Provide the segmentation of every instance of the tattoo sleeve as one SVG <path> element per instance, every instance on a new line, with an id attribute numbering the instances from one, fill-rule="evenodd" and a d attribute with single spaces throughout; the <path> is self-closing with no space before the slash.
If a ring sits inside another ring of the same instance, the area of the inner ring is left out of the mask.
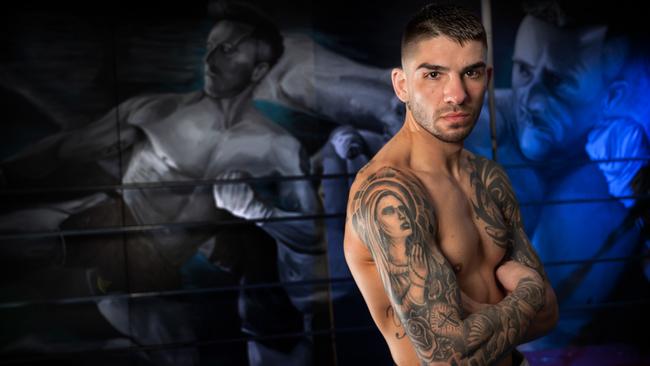
<path id="1" fill-rule="evenodd" d="M 546 278 L 540 259 L 534 250 L 525 232 L 516 196 L 509 180 L 504 170 L 497 163 L 481 157 L 474 157 L 469 160 L 473 170 L 470 176 L 471 185 L 475 191 L 476 199 L 474 206 L 475 211 L 488 226 L 488 233 L 494 240 L 497 245 L 501 245 L 509 251 L 509 258 L 535 269 L 542 277 Z M 496 208 L 501 212 L 491 212 L 488 202 L 490 199 L 497 203 Z"/>
<path id="2" fill-rule="evenodd" d="M 438 247 L 437 238 L 437 222 L 427 192 L 415 176 L 391 168 L 383 168 L 367 178 L 353 194 L 349 209 L 353 228 L 372 254 L 385 290 L 421 361 L 425 364 L 438 361 L 444 361 L 454 364 L 473 364 L 480 365 L 493 363 L 510 350 L 523 336 L 531 320 L 543 304 L 544 295 L 543 286 L 537 281 L 527 278 L 522 279 L 516 289 L 498 304 L 489 306 L 463 319 L 460 304 L 460 293 L 454 272 Z"/>

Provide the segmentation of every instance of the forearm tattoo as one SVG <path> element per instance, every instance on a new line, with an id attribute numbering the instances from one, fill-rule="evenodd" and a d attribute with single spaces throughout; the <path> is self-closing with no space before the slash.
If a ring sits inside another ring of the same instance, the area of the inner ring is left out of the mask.
<path id="1" fill-rule="evenodd" d="M 543 303 L 543 287 L 533 280 L 522 279 L 514 292 L 497 305 L 487 307 L 463 320 L 460 305 L 460 292 L 453 269 L 440 250 L 437 241 L 437 222 L 427 192 L 416 177 L 391 168 L 382 168 L 363 182 L 350 201 L 350 215 L 353 228 L 369 249 L 374 259 L 384 287 L 393 308 L 405 330 L 422 362 L 445 361 L 455 364 L 488 364 L 497 360 L 521 339 L 535 313 Z"/>
<path id="2" fill-rule="evenodd" d="M 470 182 L 475 195 L 472 199 L 474 211 L 481 221 L 486 222 L 486 231 L 496 244 L 507 250 L 509 254 L 505 259 L 511 259 L 535 269 L 544 279 L 545 276 L 541 262 L 532 247 L 524 230 L 518 203 L 512 186 L 505 172 L 498 164 L 482 157 L 472 157 L 469 159 L 470 165 Z"/>

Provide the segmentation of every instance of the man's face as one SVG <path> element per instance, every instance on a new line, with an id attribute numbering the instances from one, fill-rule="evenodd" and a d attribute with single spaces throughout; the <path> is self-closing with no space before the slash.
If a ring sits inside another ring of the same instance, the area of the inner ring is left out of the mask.
<path id="1" fill-rule="evenodd" d="M 412 234 L 412 229 L 406 215 L 406 209 L 403 203 L 401 202 L 395 197 L 391 195 L 387 195 L 380 199 L 377 208 L 377 216 L 382 227 L 388 236 L 394 239 L 404 238 Z"/>
<path id="2" fill-rule="evenodd" d="M 583 151 L 585 136 L 597 120 L 598 110 L 603 97 L 604 87 L 601 54 L 605 32 L 603 27 L 571 30 L 561 29 L 532 17 L 526 17 L 522 22 L 517 34 L 513 59 L 512 86 L 516 100 L 517 125 L 519 144 L 524 155 L 533 160 L 541 160 L 549 157 L 552 153 L 570 155 Z"/>
<path id="3" fill-rule="evenodd" d="M 405 56 L 403 62 L 407 93 L 399 97 L 407 104 L 409 112 L 417 123 L 441 141 L 453 143 L 461 142 L 469 135 L 475 124 L 481 108 L 490 73 L 485 64 L 485 48 L 480 41 L 469 41 L 462 46 L 455 41 L 442 35 L 419 41 Z"/>
<path id="4" fill-rule="evenodd" d="M 256 63 L 256 53 L 257 45 L 255 40 L 249 37 L 253 29 L 247 25 L 229 21 L 220 21 L 210 32 L 207 42 L 207 51 L 204 61 L 204 91 L 209 95 L 216 98 L 229 97 L 235 95 L 243 90 L 252 83 L 251 77 Z"/>

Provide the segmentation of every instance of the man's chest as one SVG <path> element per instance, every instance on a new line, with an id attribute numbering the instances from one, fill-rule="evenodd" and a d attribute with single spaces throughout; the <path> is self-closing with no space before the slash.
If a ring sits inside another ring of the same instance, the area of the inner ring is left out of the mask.
<path id="1" fill-rule="evenodd" d="M 214 122 L 219 116 L 196 113 L 178 113 L 162 120 L 143 124 L 139 126 L 145 132 L 149 144 L 154 153 L 164 163 L 172 169 L 194 178 L 212 178 L 221 173 L 231 170 L 244 170 L 254 175 L 260 175 L 269 173 L 272 146 L 272 140 L 269 133 L 265 133 L 264 129 L 257 130 L 250 127 L 248 121 L 239 121 L 233 126 L 229 128 L 224 128 L 222 123 Z"/>
<path id="2" fill-rule="evenodd" d="M 431 200 L 438 231 L 436 236 L 437 242 L 442 252 L 457 273 L 465 273 L 469 270 L 475 270 L 479 267 L 493 269 L 500 263 L 511 244 L 511 234 L 507 227 L 502 213 L 498 205 L 487 192 L 484 185 L 477 182 L 470 183 L 469 178 L 466 182 L 450 183 L 445 183 L 423 180 L 429 193 Z"/>

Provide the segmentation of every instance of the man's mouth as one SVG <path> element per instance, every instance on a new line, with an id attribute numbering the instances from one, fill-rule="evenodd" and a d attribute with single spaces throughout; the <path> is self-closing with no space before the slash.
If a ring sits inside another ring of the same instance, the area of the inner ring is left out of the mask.
<path id="1" fill-rule="evenodd" d="M 446 121 L 453 122 L 459 122 L 465 120 L 470 115 L 469 113 L 461 112 L 454 112 L 450 113 L 442 114 L 441 118 L 445 119 Z"/>
<path id="2" fill-rule="evenodd" d="M 526 125 L 529 127 L 539 131 L 551 134 L 552 133 L 552 129 L 547 120 L 543 119 L 543 118 L 531 116 L 527 119 L 526 120 Z"/>

